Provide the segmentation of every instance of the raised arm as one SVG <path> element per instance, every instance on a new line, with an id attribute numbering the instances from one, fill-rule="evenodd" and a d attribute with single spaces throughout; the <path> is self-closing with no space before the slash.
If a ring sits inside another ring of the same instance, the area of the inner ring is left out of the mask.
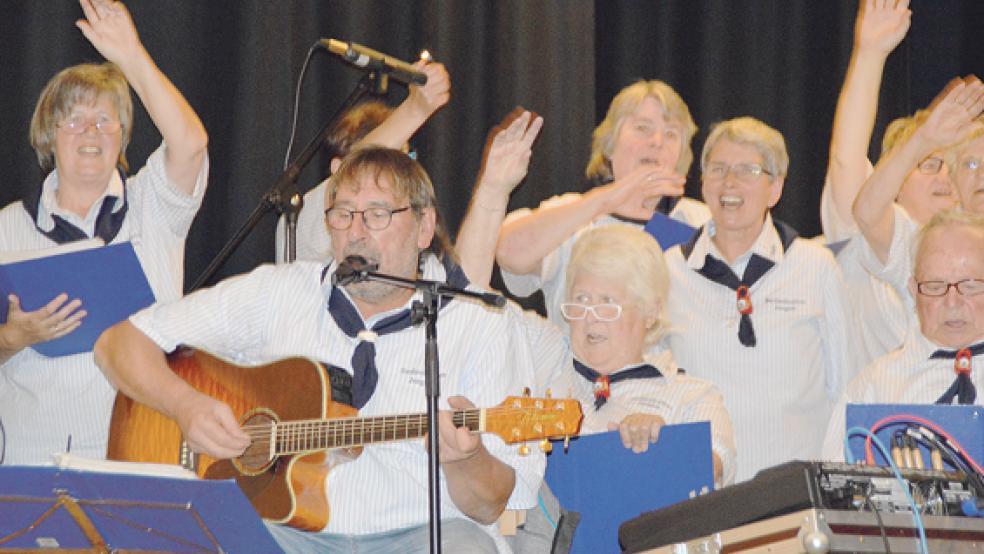
<path id="1" fill-rule="evenodd" d="M 882 157 L 871 176 L 863 185 L 853 206 L 854 216 L 868 244 L 883 263 L 887 262 L 894 232 L 894 216 L 892 205 L 907 175 L 928 154 L 958 141 L 980 124 L 973 121 L 984 109 L 984 84 L 974 75 L 962 79 L 956 78 L 949 83 L 931 104 L 929 117 L 913 134 L 909 139 Z"/>
<path id="2" fill-rule="evenodd" d="M 130 15 L 122 3 L 108 0 L 79 0 L 86 18 L 77 21 L 76 25 L 102 56 L 119 67 L 145 107 L 150 117 L 162 135 L 165 145 L 165 165 L 168 177 L 186 195 L 192 194 L 206 154 L 207 136 L 203 124 L 186 100 L 156 65 L 141 43 Z"/>
<path id="3" fill-rule="evenodd" d="M 501 229 L 496 255 L 500 267 L 513 274 L 522 275 L 538 273 L 543 259 L 577 231 L 598 217 L 612 213 L 635 219 L 648 220 L 652 215 L 655 207 L 651 200 L 667 196 L 682 196 L 685 178 L 674 173 L 672 169 L 642 165 L 624 177 L 608 184 L 593 188 L 574 201 L 554 206 L 541 207 L 524 216 L 508 220 Z"/>
<path id="4" fill-rule="evenodd" d="M 460 227 L 455 246 L 462 268 L 472 284 L 488 289 L 495 257 L 495 253 L 500 227 L 504 218 L 510 194 L 526 175 L 531 154 L 531 147 L 544 123 L 540 116 L 534 118 L 530 112 L 517 108 L 491 131 L 486 142 L 482 167 L 475 185 L 468 209 Z"/>
<path id="5" fill-rule="evenodd" d="M 868 149 L 874 124 L 880 85 L 886 59 L 902 40 L 910 26 L 911 12 L 908 8 L 909 0 L 862 0 L 859 4 L 852 55 L 836 109 L 832 131 L 827 179 L 835 210 L 843 221 L 853 221 L 852 205 L 868 173 Z"/>
<path id="6" fill-rule="evenodd" d="M 443 64 L 427 62 L 420 60 L 413 65 L 427 76 L 427 83 L 423 86 L 410 85 L 407 97 L 384 122 L 369 133 L 355 145 L 372 144 L 394 148 L 402 148 L 433 114 L 446 104 L 450 98 L 450 77 Z"/>

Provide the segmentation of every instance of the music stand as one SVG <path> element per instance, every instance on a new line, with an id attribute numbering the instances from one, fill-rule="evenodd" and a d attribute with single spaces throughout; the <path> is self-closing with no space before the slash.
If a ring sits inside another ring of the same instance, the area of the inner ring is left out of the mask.
<path id="1" fill-rule="evenodd" d="M 25 552 L 215 553 L 226 552 L 277 552 L 281 550 L 254 510 L 233 481 L 217 481 L 110 474 L 45 467 L 10 467 L 0 467 L 0 553 Z"/>

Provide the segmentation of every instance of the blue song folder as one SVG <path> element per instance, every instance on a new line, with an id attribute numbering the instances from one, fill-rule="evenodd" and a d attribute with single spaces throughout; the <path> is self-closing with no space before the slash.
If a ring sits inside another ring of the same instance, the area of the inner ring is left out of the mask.
<path id="1" fill-rule="evenodd" d="M 661 247 L 664 251 L 669 249 L 676 245 L 687 242 L 693 235 L 696 230 L 694 227 L 671 218 L 661 213 L 656 212 L 643 229 L 657 239 Z"/>
<path id="2" fill-rule="evenodd" d="M 624 447 L 617 431 L 583 436 L 571 440 L 568 452 L 564 452 L 562 442 L 555 442 L 552 453 L 548 456 L 545 480 L 564 509 L 581 513 L 581 519 L 575 531 L 571 552 L 597 554 L 620 552 L 618 537 L 619 525 L 644 513 L 686 500 L 697 494 L 714 490 L 710 424 L 706 422 L 663 426 L 657 441 L 644 453 L 638 454 Z"/>
<path id="3" fill-rule="evenodd" d="M 70 299 L 82 299 L 81 307 L 88 312 L 78 329 L 61 338 L 31 346 L 38 352 L 51 358 L 91 351 L 96 340 L 105 329 L 154 302 L 155 298 L 131 243 L 126 242 L 103 247 L 0 265 L 0 324 L 6 321 L 8 310 L 8 294 L 13 293 L 19 298 L 23 311 L 38 310 L 64 291 Z"/>

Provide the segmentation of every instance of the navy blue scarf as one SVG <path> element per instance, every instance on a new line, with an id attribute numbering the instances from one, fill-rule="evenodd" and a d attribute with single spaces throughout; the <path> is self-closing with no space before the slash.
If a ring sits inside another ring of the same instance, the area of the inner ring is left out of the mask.
<path id="1" fill-rule="evenodd" d="M 609 375 L 603 375 L 574 358 L 573 365 L 576 372 L 594 385 L 595 409 L 597 410 L 604 406 L 610 396 L 610 387 L 618 382 L 633 379 L 653 378 L 662 377 L 661 371 L 649 364 L 643 364 L 630 368 L 624 369 Z"/>
<path id="2" fill-rule="evenodd" d="M 39 232 L 58 244 L 62 244 L 90 238 L 85 232 L 58 215 L 51 214 L 54 224 L 53 228 L 47 231 L 41 228 L 38 221 L 38 217 L 43 190 L 43 184 L 35 188 L 23 201 L 22 204 L 34 223 Z M 109 195 L 104 198 L 95 222 L 94 236 L 102 239 L 105 244 L 110 244 L 117 235 L 122 227 L 128 208 L 126 189 L 125 184 L 126 180 L 122 168 L 117 169 L 123 184 L 123 203 L 121 208 L 114 213 L 112 209 L 118 197 Z"/>
<path id="3" fill-rule="evenodd" d="M 376 352 L 374 341 L 379 337 L 409 328 L 412 324 L 410 309 L 405 309 L 381 320 L 368 329 L 357 309 L 338 287 L 332 287 L 327 309 L 336 324 L 348 337 L 360 339 L 351 359 L 351 367 L 353 375 L 352 386 L 352 405 L 360 410 L 371 397 L 378 383 L 378 371 L 375 361 Z M 447 278 L 446 283 L 452 287 L 464 288 L 470 285 L 462 269 L 446 254 L 442 261 Z M 439 309 L 446 307 L 450 301 L 441 301 Z M 327 275 L 327 267 L 321 278 Z"/>
<path id="4" fill-rule="evenodd" d="M 753 312 L 750 291 L 751 287 L 774 266 L 774 262 L 756 254 L 752 254 L 740 280 L 727 264 L 707 253 L 703 266 L 697 272 L 706 278 L 736 291 L 736 308 L 740 315 L 738 337 L 742 345 L 749 347 L 756 347 L 757 341 L 750 316 Z M 773 218 L 773 222 L 785 253 L 799 234 L 791 226 Z M 689 260 L 698 239 L 704 231 L 705 227 L 701 227 L 686 244 L 680 247 L 685 258 Z"/>
<path id="5" fill-rule="evenodd" d="M 972 369 L 972 358 L 984 352 L 984 342 L 956 351 L 941 349 L 935 351 L 929 359 L 954 359 L 954 368 L 957 376 L 951 385 L 935 403 L 940 404 L 951 404 L 956 397 L 959 404 L 966 405 L 975 403 L 976 397 L 976 389 L 970 377 Z"/>

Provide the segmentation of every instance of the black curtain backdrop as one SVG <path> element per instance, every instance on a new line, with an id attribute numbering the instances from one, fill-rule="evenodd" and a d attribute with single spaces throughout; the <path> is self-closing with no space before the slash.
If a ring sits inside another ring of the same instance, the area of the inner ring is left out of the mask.
<path id="1" fill-rule="evenodd" d="M 206 200 L 187 241 L 186 284 L 197 277 L 280 174 L 289 137 L 295 84 L 308 49 L 321 37 L 355 41 L 411 62 L 424 47 L 448 67 L 452 80 L 452 100 L 412 141 L 435 183 L 443 213 L 453 232 L 464 214 L 487 131 L 517 104 L 536 111 L 546 119 L 526 183 L 514 194 L 510 208 L 533 206 L 553 194 L 582 189 L 592 130 L 618 89 L 640 78 L 663 78 L 683 95 L 701 129 L 693 144 L 698 155 L 709 127 L 716 121 L 742 115 L 756 116 L 785 133 L 792 161 L 787 187 L 776 213 L 809 236 L 820 232 L 818 207 L 834 107 L 850 54 L 856 1 L 809 2 L 805 0 L 511 1 L 446 0 L 382 1 L 132 0 L 128 5 L 147 49 L 200 115 L 209 133 L 211 169 Z M 0 22 L 0 130 L 0 157 L 8 169 L 0 177 L 0 205 L 15 201 L 40 182 L 37 164 L 27 138 L 30 116 L 41 88 L 54 73 L 70 64 L 102 60 L 73 24 L 82 11 L 73 0 L 0 0 L 5 16 Z M 984 6 L 979 0 L 912 0 L 913 24 L 908 37 L 888 61 L 874 144 L 887 121 L 925 105 L 952 75 L 984 72 L 980 35 Z M 316 133 L 361 77 L 360 71 L 323 52 L 317 52 L 303 84 L 295 155 Z M 241 273 L 273 258 L 273 215 L 265 220 L 218 276 Z M 140 106 L 128 155 L 133 168 L 139 168 L 161 139 Z M 323 177 L 328 160 L 322 153 L 301 176 L 299 186 L 305 191 Z M 387 100 L 396 105 L 406 89 L 392 82 Z M 692 171 L 687 194 L 700 197 L 696 170 Z"/>

